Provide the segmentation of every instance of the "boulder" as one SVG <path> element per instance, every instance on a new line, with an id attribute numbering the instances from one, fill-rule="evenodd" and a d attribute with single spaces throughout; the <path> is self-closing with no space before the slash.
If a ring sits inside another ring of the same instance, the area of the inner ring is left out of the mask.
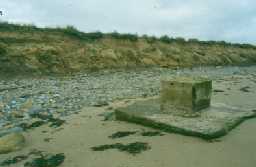
<path id="1" fill-rule="evenodd" d="M 24 136 L 20 133 L 12 133 L 7 135 L 6 135 L 0 138 L 0 154 L 3 154 L 19 150 L 23 148 L 25 144 L 25 140 Z"/>

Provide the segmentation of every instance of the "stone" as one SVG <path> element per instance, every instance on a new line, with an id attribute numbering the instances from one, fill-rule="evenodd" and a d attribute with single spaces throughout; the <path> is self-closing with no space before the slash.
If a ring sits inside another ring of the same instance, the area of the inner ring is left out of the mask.
<path id="1" fill-rule="evenodd" d="M 179 77 L 177 78 L 167 79 L 161 81 L 161 97 L 160 95 L 161 103 L 161 111 L 164 112 L 170 113 L 176 115 L 184 116 L 188 117 L 189 115 L 193 116 L 198 115 L 194 113 L 201 111 L 203 109 L 210 107 L 212 88 L 212 81 L 206 78 L 199 78 L 183 77 Z"/>
<path id="2" fill-rule="evenodd" d="M 0 101 L 0 112 L 3 112 L 4 110 L 4 103 Z"/>
<path id="3" fill-rule="evenodd" d="M 32 99 L 28 99 L 21 107 L 20 110 L 23 112 L 27 112 L 31 107 L 32 109 L 33 104 L 33 100 Z"/>
<path id="4" fill-rule="evenodd" d="M 234 128 L 247 119 L 256 117 L 256 113 L 252 111 L 246 111 L 236 108 L 224 105 L 216 104 L 212 104 L 212 106 L 208 108 L 203 110 L 200 117 L 190 117 L 190 118 L 178 116 L 167 112 L 161 112 L 160 105 L 161 100 L 157 97 L 158 98 L 151 98 L 143 100 L 138 100 L 132 103 L 125 106 L 116 108 L 115 113 L 116 120 L 139 124 L 145 126 L 150 127 L 161 130 L 166 132 L 184 134 L 182 135 L 199 137 L 205 139 L 211 139 L 218 138 L 227 134 Z"/>
<path id="5" fill-rule="evenodd" d="M 0 137 L 13 133 L 18 133 L 23 132 L 23 129 L 19 127 L 15 127 L 8 129 L 0 130 Z"/>
<path id="6" fill-rule="evenodd" d="M 44 111 L 44 110 L 41 105 L 33 105 L 32 107 L 28 109 L 28 110 L 29 115 L 34 115 L 39 114 L 39 113 Z"/>
<path id="7" fill-rule="evenodd" d="M 0 138 L 0 154 L 4 154 L 15 151 L 19 150 L 23 148 L 25 144 L 25 140 L 24 136 L 20 133 L 13 133 L 6 135 Z"/>

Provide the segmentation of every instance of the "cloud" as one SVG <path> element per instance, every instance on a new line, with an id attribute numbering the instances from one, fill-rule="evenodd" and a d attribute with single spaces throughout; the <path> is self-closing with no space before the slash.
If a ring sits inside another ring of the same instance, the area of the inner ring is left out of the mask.
<path id="1" fill-rule="evenodd" d="M 73 25 L 83 31 L 98 31 L 108 32 L 115 31 L 154 35 L 160 36 L 165 34 L 176 37 L 181 36 L 187 38 L 198 38 L 204 40 L 225 40 L 233 42 L 252 43 L 256 43 L 256 30 L 256 2 L 253 0 L 231 0 L 182 0 L 131 0 L 127 1 L 121 0 L 48 0 L 41 1 L 26 0 L 1 0 L 0 9 L 4 11 L 4 16 L 1 16 L 0 19 L 13 22 L 26 23 L 33 23 L 39 26 L 58 26 Z"/>

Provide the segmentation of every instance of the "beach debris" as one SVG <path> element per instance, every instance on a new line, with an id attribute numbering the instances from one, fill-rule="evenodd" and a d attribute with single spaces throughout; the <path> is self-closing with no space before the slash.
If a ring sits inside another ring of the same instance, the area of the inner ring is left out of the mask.
<path id="1" fill-rule="evenodd" d="M 147 150 L 151 149 L 151 147 L 147 144 L 149 143 L 139 142 L 133 142 L 135 143 L 125 144 L 127 145 L 119 143 L 107 145 L 103 145 L 90 148 L 94 151 L 103 151 L 111 149 L 116 149 L 122 152 L 126 152 L 130 154 L 135 155 Z"/>

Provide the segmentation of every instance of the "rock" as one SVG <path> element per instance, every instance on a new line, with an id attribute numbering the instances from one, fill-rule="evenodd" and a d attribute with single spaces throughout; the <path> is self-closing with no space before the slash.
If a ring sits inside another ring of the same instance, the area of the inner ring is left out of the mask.
<path id="1" fill-rule="evenodd" d="M 23 131 L 23 129 L 19 127 L 15 127 L 13 128 L 2 130 L 0 132 L 0 137 L 13 133 L 19 133 Z"/>
<path id="2" fill-rule="evenodd" d="M 3 154 L 15 151 L 22 149 L 25 143 L 25 139 L 23 135 L 20 133 L 12 133 L 7 135 L 6 135 L 0 138 L 0 154 Z"/>
<path id="3" fill-rule="evenodd" d="M 19 111 L 12 111 L 10 115 L 15 118 L 23 118 L 24 116 L 23 117 L 23 112 Z"/>
<path id="4" fill-rule="evenodd" d="M 0 102 L 0 111 L 1 113 L 4 109 L 4 105 L 3 102 Z"/>
<path id="5" fill-rule="evenodd" d="M 29 109 L 32 108 L 33 104 L 33 100 L 29 99 L 21 106 L 21 111 L 24 112 L 25 112 Z"/>
<path id="6" fill-rule="evenodd" d="M 28 111 L 29 115 L 34 115 L 39 114 L 39 113 L 44 111 L 44 109 L 39 105 L 35 106 L 32 106 Z"/>

